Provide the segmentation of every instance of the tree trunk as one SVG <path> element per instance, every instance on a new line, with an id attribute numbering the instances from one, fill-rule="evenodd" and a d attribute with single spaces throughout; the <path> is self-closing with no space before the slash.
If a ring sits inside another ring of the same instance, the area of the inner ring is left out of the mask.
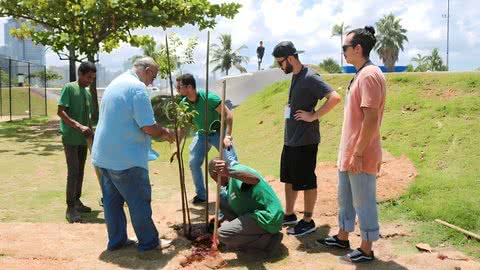
<path id="1" fill-rule="evenodd" d="M 99 112 L 98 98 L 96 84 L 96 79 L 95 79 L 90 86 L 90 92 L 92 96 L 93 108 L 92 119 L 92 124 L 96 124 L 98 122 Z M 94 54 L 86 56 L 89 62 L 95 63 L 95 56 Z"/>
<path id="2" fill-rule="evenodd" d="M 75 57 L 76 59 L 75 50 L 73 47 L 69 48 L 69 78 L 70 82 L 76 81 L 76 62 Z"/>
<path id="3" fill-rule="evenodd" d="M 341 58 L 340 56 L 341 62 L 341 69 L 342 69 L 341 73 L 343 73 L 343 57 L 344 59 L 343 52 L 343 34 L 342 32 L 340 37 L 341 39 L 341 44 L 340 48 L 341 52 Z"/>

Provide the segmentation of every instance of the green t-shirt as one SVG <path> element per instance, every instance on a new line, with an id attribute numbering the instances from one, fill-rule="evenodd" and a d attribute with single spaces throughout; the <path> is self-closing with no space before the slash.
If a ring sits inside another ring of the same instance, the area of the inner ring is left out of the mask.
<path id="1" fill-rule="evenodd" d="M 195 103 L 191 103 L 185 96 L 181 101 L 187 103 L 191 111 L 193 110 L 197 112 L 193 119 L 194 124 L 195 128 L 199 133 L 204 134 L 207 129 L 205 126 L 205 104 L 207 99 L 206 96 L 206 91 L 202 89 L 197 89 L 197 99 Z M 221 98 L 215 93 L 209 90 L 208 97 L 208 121 L 210 133 L 220 130 L 220 114 L 215 110 L 221 103 Z"/>
<path id="2" fill-rule="evenodd" d="M 240 216 L 246 214 L 250 214 L 253 219 L 264 229 L 270 233 L 275 233 L 281 230 L 283 221 L 284 213 L 281 203 L 276 194 L 271 187 L 259 173 L 249 167 L 239 164 L 237 164 L 231 167 L 231 170 L 247 172 L 255 175 L 259 178 L 259 182 L 253 186 L 246 185 L 247 189 L 242 190 L 242 181 L 232 178 L 229 179 L 228 188 L 228 201 L 230 206 L 235 213 Z"/>
<path id="3" fill-rule="evenodd" d="M 92 111 L 92 98 L 90 92 L 86 89 L 79 86 L 78 82 L 71 82 L 66 84 L 61 91 L 59 105 L 67 108 L 67 114 L 73 119 L 83 125 L 88 126 L 90 122 L 90 118 Z M 62 135 L 62 141 L 64 144 L 75 145 L 86 145 L 86 140 L 82 133 L 78 130 L 71 127 L 62 120 L 60 122 L 60 131 Z"/>

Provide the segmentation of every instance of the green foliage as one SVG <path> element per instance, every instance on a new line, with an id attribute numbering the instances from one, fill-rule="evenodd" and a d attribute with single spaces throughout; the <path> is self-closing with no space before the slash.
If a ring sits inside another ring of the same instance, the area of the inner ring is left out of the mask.
<path id="1" fill-rule="evenodd" d="M 222 34 L 219 38 L 220 44 L 213 44 L 212 46 L 213 50 L 211 63 L 216 64 L 212 72 L 218 71 L 219 70 L 227 75 L 229 74 L 229 70 L 233 67 L 237 69 L 242 73 L 247 72 L 246 68 L 242 64 L 248 64 L 248 57 L 240 55 L 240 50 L 247 48 L 245 45 L 240 46 L 239 48 L 234 50 L 232 47 L 232 39 L 230 34 Z"/>
<path id="2" fill-rule="evenodd" d="M 329 73 L 342 73 L 342 70 L 340 66 L 333 58 L 328 58 L 321 61 L 323 62 L 319 64 L 320 68 L 324 70 Z"/>
<path id="3" fill-rule="evenodd" d="M 380 58 L 389 71 L 393 71 L 395 63 L 397 62 L 400 50 L 404 51 L 403 43 L 408 40 L 406 35 L 407 30 L 402 27 L 400 23 L 400 19 L 396 17 L 392 14 L 386 15 L 382 18 L 376 23 L 377 37 L 377 42 L 375 48 Z"/>
<path id="4" fill-rule="evenodd" d="M 407 67 L 406 72 L 414 72 L 414 68 L 412 64 L 408 64 Z"/>
<path id="5" fill-rule="evenodd" d="M 190 64 L 194 63 L 193 55 L 195 47 L 198 45 L 198 40 L 195 36 L 184 41 L 175 33 L 170 33 L 168 36 L 170 60 L 168 62 L 166 47 L 164 42 L 158 45 L 154 40 L 151 40 L 142 46 L 144 56 L 151 56 L 159 65 L 159 76 L 163 79 L 167 78 L 169 70 L 173 73 L 177 72 L 182 73 L 182 66 L 186 64 Z M 132 63 L 137 59 L 143 57 L 139 55 L 135 55 L 128 60 Z M 167 64 L 170 63 L 170 69 Z"/>
<path id="6" fill-rule="evenodd" d="M 441 57 L 437 48 L 433 48 L 431 55 L 425 56 L 421 56 L 423 55 L 419 54 L 411 59 L 411 61 L 417 63 L 417 67 L 415 69 L 416 72 L 435 71 L 447 71 L 447 66 L 443 65 L 443 61 Z"/>
<path id="7" fill-rule="evenodd" d="M 47 70 L 46 73 L 46 78 L 45 75 L 45 71 L 41 70 L 43 71 L 39 71 L 32 73 L 31 73 L 30 77 L 32 78 L 36 78 L 45 79 L 45 77 L 47 81 L 51 81 L 60 80 L 64 77 L 62 75 L 53 70 Z"/>
<path id="8" fill-rule="evenodd" d="M 174 119 L 177 118 L 177 128 L 184 128 L 189 129 L 193 124 L 193 117 L 199 113 L 194 110 L 190 110 L 186 103 L 181 102 L 182 96 L 175 96 L 172 101 L 171 97 L 166 98 L 164 97 L 158 96 L 152 99 L 152 105 L 156 121 L 163 126 L 174 128 Z"/>
<path id="9" fill-rule="evenodd" d="M 140 36 L 131 34 L 131 30 L 150 26 L 168 28 L 175 26 L 181 27 L 186 24 L 198 25 L 200 29 L 215 27 L 215 18 L 220 15 L 231 19 L 238 11 L 241 5 L 234 3 L 211 4 L 208 0 L 186 1 L 177 0 L 167 1 L 146 1 L 126 0 L 122 1 L 114 0 L 97 1 L 91 0 L 72 1 L 26 0 L 22 1 L 0 0 L 0 15 L 27 19 L 29 23 L 23 23 L 19 29 L 13 31 L 14 35 L 20 38 L 31 38 L 34 42 L 49 46 L 53 51 L 60 53 L 71 46 L 82 55 L 93 56 L 100 51 L 109 52 L 119 47 L 121 42 L 126 42 L 136 46 L 146 44 L 151 38 L 147 36 Z M 38 25 L 44 27 L 39 29 Z"/>

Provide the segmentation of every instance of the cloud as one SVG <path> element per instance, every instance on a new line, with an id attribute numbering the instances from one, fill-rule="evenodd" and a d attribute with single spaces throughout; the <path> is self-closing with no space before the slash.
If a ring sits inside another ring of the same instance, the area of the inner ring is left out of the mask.
<path id="1" fill-rule="evenodd" d="M 353 28 L 373 25 L 384 15 L 392 13 L 401 19 L 401 25 L 406 29 L 409 42 L 405 44 L 405 50 L 400 53 L 398 65 L 410 64 L 410 59 L 418 53 L 429 54 L 433 48 L 438 48 L 445 59 L 446 51 L 446 19 L 441 16 L 447 13 L 446 1 L 432 0 L 397 0 L 393 6 L 391 2 L 376 0 L 266 0 L 262 1 L 244 0 L 239 14 L 233 20 L 219 18 L 216 28 L 211 31 L 211 43 L 218 42 L 218 36 L 223 33 L 231 33 L 234 49 L 246 44 L 248 48 L 241 53 L 250 57 L 248 70 L 256 70 L 256 60 L 255 51 L 259 40 L 263 40 L 266 50 L 263 64 L 268 67 L 272 63 L 271 50 L 280 40 L 292 40 L 297 48 L 307 50 L 301 57 L 303 62 L 316 64 L 328 57 L 332 57 L 339 62 L 340 41 L 338 37 L 331 37 L 332 26 L 343 22 Z M 466 0 L 462 1 L 450 1 L 450 67 L 454 70 L 471 70 L 480 65 L 480 53 L 477 49 L 480 44 L 480 36 L 478 32 L 480 25 L 480 11 L 475 0 Z M 196 63 L 183 68 L 201 77 L 205 78 L 206 31 L 201 32 L 191 25 L 180 28 L 173 28 L 168 32 L 175 32 L 184 37 L 197 36 L 199 41 L 194 57 Z M 110 54 L 100 54 L 100 58 L 109 69 L 120 69 L 122 62 L 141 50 L 125 45 Z M 135 33 L 152 35 L 155 39 L 163 41 L 165 33 L 162 29 L 154 28 L 135 30 Z M 372 52 L 372 61 L 381 64 L 376 53 Z M 55 55 L 47 56 L 47 63 L 54 62 Z M 214 0 L 214 3 L 226 2 L 221 0 Z"/>

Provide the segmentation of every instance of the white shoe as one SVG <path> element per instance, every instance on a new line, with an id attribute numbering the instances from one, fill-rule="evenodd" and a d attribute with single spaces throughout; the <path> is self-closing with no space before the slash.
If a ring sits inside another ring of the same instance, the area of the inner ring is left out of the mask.
<path id="1" fill-rule="evenodd" d="M 162 239 L 160 239 L 160 243 L 158 247 L 160 249 L 164 249 L 170 247 L 172 244 L 172 240 Z"/>

